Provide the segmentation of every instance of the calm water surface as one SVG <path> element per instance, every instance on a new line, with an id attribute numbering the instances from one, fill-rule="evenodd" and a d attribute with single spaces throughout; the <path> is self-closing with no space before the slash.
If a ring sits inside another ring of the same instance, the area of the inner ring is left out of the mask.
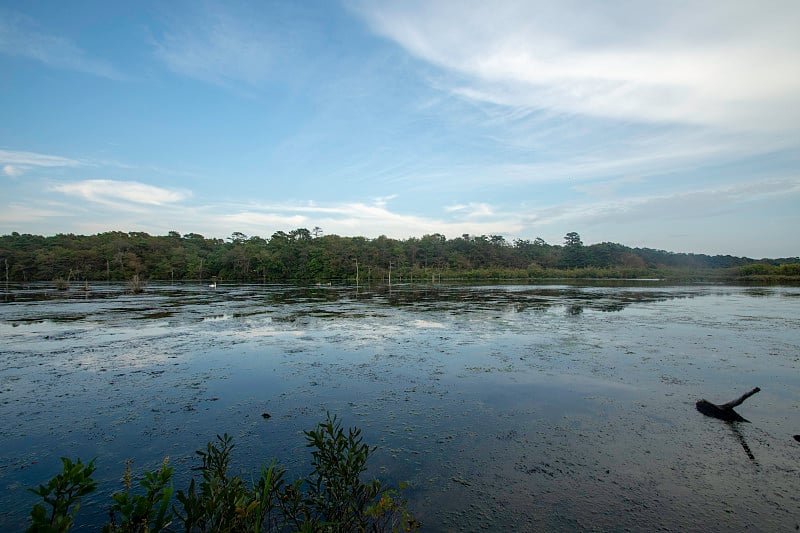
<path id="1" fill-rule="evenodd" d="M 234 435 L 236 470 L 247 478 L 268 458 L 275 457 L 300 474 L 310 458 L 301 433 L 331 413 L 363 429 L 366 441 L 379 446 L 371 461 L 371 474 L 393 483 L 408 480 L 410 507 L 430 531 L 503 530 L 794 530 L 800 523 L 800 445 L 791 436 L 800 433 L 800 288 L 672 287 L 653 284 L 611 286 L 398 286 L 391 288 L 256 286 L 150 286 L 142 295 L 126 295 L 121 287 L 94 287 L 88 294 L 19 287 L 0 304 L 0 531 L 21 529 L 35 497 L 24 489 L 48 479 L 59 470 L 61 456 L 97 458 L 97 476 L 103 490 L 86 501 L 78 516 L 79 530 L 95 531 L 107 516 L 110 492 L 118 490 L 126 459 L 134 459 L 134 469 L 157 468 L 166 454 L 184 475 L 196 463 L 193 451 L 221 432 Z M 753 423 L 733 425 L 704 417 L 693 408 L 699 397 L 723 404 L 758 385 L 763 390 L 737 409 Z"/>

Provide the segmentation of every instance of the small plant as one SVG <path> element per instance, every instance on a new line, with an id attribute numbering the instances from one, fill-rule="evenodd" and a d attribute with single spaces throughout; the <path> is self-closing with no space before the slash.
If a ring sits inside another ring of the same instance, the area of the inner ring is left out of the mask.
<path id="1" fill-rule="evenodd" d="M 344 531 L 365 530 L 370 520 L 366 512 L 367 507 L 381 492 L 382 487 L 378 479 L 365 483 L 360 480 L 360 476 L 366 469 L 366 463 L 370 453 L 375 450 L 362 442 L 359 428 L 350 428 L 346 436 L 337 418 L 328 416 L 327 421 L 318 425 L 316 429 L 305 432 L 308 447 L 312 447 L 312 467 L 311 479 L 306 481 L 309 487 L 309 495 L 318 516 L 312 517 L 319 522 L 315 525 L 323 525 Z"/>
<path id="2" fill-rule="evenodd" d="M 197 485 L 193 477 L 187 491 L 178 491 L 176 498 L 183 508 L 183 513 L 177 512 L 178 518 L 186 531 L 233 531 L 248 530 L 248 526 L 255 522 L 253 512 L 259 505 L 259 501 L 239 477 L 228 477 L 228 469 L 233 447 L 231 436 L 217 436 L 217 443 L 208 443 L 205 451 L 198 450 L 197 454 L 202 458 L 203 464 L 198 468 L 202 476 L 202 481 Z"/>
<path id="3" fill-rule="evenodd" d="M 421 522 L 416 520 L 407 508 L 407 501 L 401 498 L 400 492 L 408 487 L 406 484 L 401 482 L 398 490 L 390 489 L 383 492 L 379 500 L 366 508 L 365 513 L 372 520 L 373 524 L 372 529 L 376 531 L 390 531 L 395 532 L 402 531 L 406 532 L 415 531 L 421 526 Z"/>
<path id="4" fill-rule="evenodd" d="M 45 485 L 40 485 L 36 488 L 28 491 L 41 497 L 44 503 L 50 507 L 48 515 L 48 508 L 42 504 L 36 504 L 31 513 L 31 526 L 26 530 L 30 533 L 59 533 L 68 531 L 72 525 L 74 517 L 80 507 L 80 499 L 94 491 L 98 484 L 90 478 L 95 469 L 94 460 L 85 465 L 78 458 L 74 464 L 70 459 L 62 457 L 62 472 L 54 477 Z"/>
<path id="5" fill-rule="evenodd" d="M 318 424 L 314 430 L 304 432 L 308 447 L 312 448 L 312 471 L 308 479 L 301 479 L 281 491 L 281 504 L 290 524 L 302 531 L 325 531 L 334 532 L 367 531 L 375 532 L 390 531 L 416 531 L 420 525 L 406 509 L 406 502 L 400 499 L 398 490 L 388 489 L 377 479 L 361 481 L 369 456 L 376 448 L 363 443 L 360 428 L 351 428 L 345 433 L 338 419 L 327 414 L 326 422 Z M 304 484 L 307 488 L 305 495 L 299 495 Z"/>
<path id="6" fill-rule="evenodd" d="M 54 287 L 58 290 L 67 291 L 70 287 L 70 282 L 60 277 L 59 278 L 55 278 L 52 282 Z"/>
<path id="7" fill-rule="evenodd" d="M 160 469 L 155 472 L 145 471 L 140 485 L 144 490 L 145 494 L 131 494 L 131 475 L 130 466 L 133 461 L 126 461 L 126 469 L 124 477 L 125 491 L 116 493 L 111 496 L 114 501 L 109 514 L 111 518 L 110 522 L 103 527 L 103 533 L 156 533 L 162 531 L 171 523 L 172 515 L 170 511 L 170 504 L 173 492 L 171 480 L 173 469 L 167 466 L 170 458 L 166 457 L 163 462 Z M 121 522 L 116 524 L 116 513 L 120 514 Z"/>

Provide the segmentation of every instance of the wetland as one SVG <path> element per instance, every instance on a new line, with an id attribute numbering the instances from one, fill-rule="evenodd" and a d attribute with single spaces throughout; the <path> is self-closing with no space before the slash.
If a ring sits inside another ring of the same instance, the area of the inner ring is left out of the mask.
<path id="1" fill-rule="evenodd" d="M 36 497 L 25 490 L 57 473 L 61 456 L 96 459 L 101 490 L 83 502 L 75 529 L 93 531 L 106 520 L 111 492 L 119 490 L 126 459 L 133 459 L 134 469 L 155 469 L 168 454 L 180 488 L 196 462 L 194 451 L 222 432 L 235 437 L 237 469 L 246 479 L 271 457 L 301 474 L 310 457 L 301 434 L 331 413 L 362 429 L 365 441 L 378 447 L 370 460 L 370 474 L 395 484 L 405 480 L 410 509 L 429 531 L 512 530 L 794 530 L 800 523 L 800 444 L 791 437 L 800 432 L 800 288 L 619 282 L 561 284 L 340 286 L 152 284 L 141 294 L 127 294 L 123 285 L 97 285 L 86 291 L 57 291 L 45 285 L 11 286 L 0 304 L 0 530 L 22 529 Z M 752 423 L 727 423 L 702 416 L 693 406 L 700 397 L 722 404 L 757 386 L 762 390 L 737 409 Z"/>

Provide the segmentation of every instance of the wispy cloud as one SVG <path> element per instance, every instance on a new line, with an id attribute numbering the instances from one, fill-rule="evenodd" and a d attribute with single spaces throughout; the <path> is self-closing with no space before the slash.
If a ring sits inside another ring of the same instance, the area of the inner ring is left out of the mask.
<path id="1" fill-rule="evenodd" d="M 443 209 L 449 213 L 455 213 L 464 216 L 468 218 L 489 217 L 494 215 L 494 211 L 488 204 L 482 203 L 470 203 L 468 204 L 460 204 L 447 206 Z"/>
<path id="2" fill-rule="evenodd" d="M 18 168 L 31 167 L 77 167 L 86 163 L 75 159 L 65 157 L 21 151 L 0 150 L 0 164 L 3 164 Z"/>
<path id="3" fill-rule="evenodd" d="M 78 197 L 94 202 L 111 206 L 123 206 L 133 204 L 156 206 L 161 206 L 181 201 L 188 196 L 187 192 L 164 188 L 131 181 L 101 180 L 85 180 L 76 182 L 54 185 L 51 190 Z"/>
<path id="4" fill-rule="evenodd" d="M 296 228 L 304 226 L 308 223 L 308 218 L 301 215 L 288 215 L 280 213 L 259 212 L 249 211 L 243 211 L 225 215 L 221 218 L 226 221 L 231 228 L 242 226 L 247 227 L 249 232 L 251 228 Z"/>
<path id="5" fill-rule="evenodd" d="M 16 203 L 12 203 L 4 206 L 0 213 L 0 223 L 6 225 L 10 228 L 15 228 L 19 229 L 19 224 L 40 221 L 44 219 L 60 217 L 67 215 L 66 211 L 62 209 L 55 209 L 34 205 Z"/>
<path id="6" fill-rule="evenodd" d="M 571 189 L 593 197 L 602 197 L 604 198 L 613 197 L 617 195 L 624 194 L 624 189 L 636 184 L 642 183 L 644 180 L 639 176 L 630 176 L 606 181 L 599 181 L 574 185 Z"/>
<path id="7" fill-rule="evenodd" d="M 387 203 L 397 197 L 397 195 L 392 194 L 394 195 L 390 195 L 378 197 L 374 198 L 373 201 L 376 206 L 383 207 L 387 205 Z"/>
<path id="8" fill-rule="evenodd" d="M 525 225 L 580 225 L 587 226 L 606 223 L 635 224 L 645 221 L 661 221 L 666 223 L 671 220 L 704 219 L 746 210 L 754 204 L 768 202 L 778 198 L 787 198 L 800 195 L 800 178 L 788 179 L 769 179 L 754 183 L 738 183 L 725 186 L 699 188 L 671 193 L 644 195 L 632 195 L 627 197 L 594 199 L 588 202 L 554 205 L 534 210 L 526 214 L 519 213 Z"/>
<path id="9" fill-rule="evenodd" d="M 796 29 L 800 4 L 791 0 L 726 2 L 721 0 L 690 6 L 673 2 L 554 2 L 521 0 L 498 4 L 475 1 L 354 2 L 350 3 L 376 33 L 394 41 L 414 55 L 452 75 L 437 82 L 463 98 L 505 106 L 637 121 L 689 124 L 745 130 L 796 130 L 800 118 L 800 34 Z"/>
<path id="10" fill-rule="evenodd" d="M 32 59 L 54 68 L 77 71 L 97 76 L 119 80 L 125 79 L 125 75 L 107 61 L 91 56 L 69 39 L 43 32 L 32 19 L 24 15 L 5 9 L 0 9 L 0 53 Z"/>
<path id="11" fill-rule="evenodd" d="M 242 84 L 257 86 L 266 80 L 270 72 L 271 60 L 276 43 L 271 40 L 268 33 L 251 25 L 251 21 L 231 15 L 220 6 L 206 7 L 192 15 L 182 14 L 171 21 L 162 35 L 153 37 L 156 56 L 171 70 L 181 75 L 224 86 Z"/>
<path id="12" fill-rule="evenodd" d="M 85 165 L 87 163 L 74 159 L 51 155 L 20 151 L 0 150 L 0 165 L 2 165 L 2 175 L 12 178 L 17 178 L 28 172 L 32 168 L 40 167 L 45 168 L 72 167 L 77 167 Z"/>

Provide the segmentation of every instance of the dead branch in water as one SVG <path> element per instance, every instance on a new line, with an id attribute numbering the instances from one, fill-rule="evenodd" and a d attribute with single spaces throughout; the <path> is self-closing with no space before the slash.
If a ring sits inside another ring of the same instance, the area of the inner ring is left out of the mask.
<path id="1" fill-rule="evenodd" d="M 720 405 L 714 404 L 704 399 L 699 400 L 696 404 L 696 409 L 705 415 L 730 422 L 749 422 L 736 412 L 733 408 L 738 406 L 743 403 L 746 399 L 759 392 L 761 388 L 757 387 L 734 400 Z"/>

